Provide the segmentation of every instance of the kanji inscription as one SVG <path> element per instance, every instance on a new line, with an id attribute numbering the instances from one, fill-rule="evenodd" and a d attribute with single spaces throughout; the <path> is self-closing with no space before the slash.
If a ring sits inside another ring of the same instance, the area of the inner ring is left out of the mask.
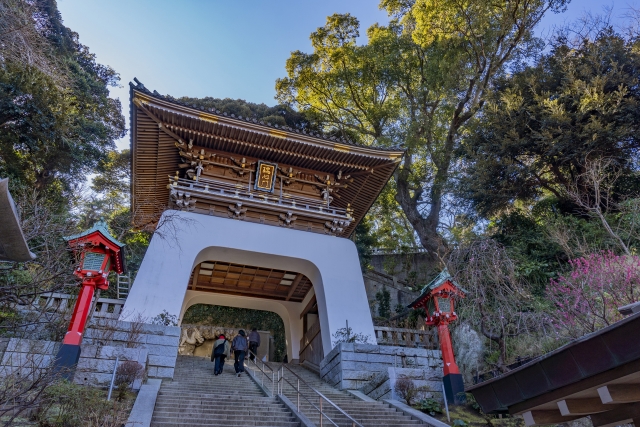
<path id="1" fill-rule="evenodd" d="M 277 165 L 260 161 L 259 161 L 257 170 L 256 174 L 255 187 L 256 190 L 271 192 L 274 190 L 275 180 Z"/>

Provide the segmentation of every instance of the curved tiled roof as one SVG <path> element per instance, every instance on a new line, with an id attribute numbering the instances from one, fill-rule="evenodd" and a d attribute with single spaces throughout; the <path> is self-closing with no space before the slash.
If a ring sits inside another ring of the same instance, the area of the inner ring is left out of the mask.
<path id="1" fill-rule="evenodd" d="M 217 150 L 238 156 L 259 159 L 301 169 L 351 177 L 349 185 L 344 187 L 331 205 L 340 209 L 352 208 L 354 220 L 344 232 L 344 236 L 350 235 L 378 196 L 397 167 L 405 151 L 397 148 L 380 148 L 351 143 L 342 139 L 307 133 L 287 127 L 271 126 L 254 119 L 226 115 L 212 109 L 205 109 L 150 91 L 137 81 L 131 87 L 131 121 L 132 175 L 137 183 L 132 186 L 132 208 L 150 215 L 153 209 L 168 200 L 167 177 L 174 175 L 180 161 L 175 144 L 190 142 L 204 149 Z"/>
<path id="2" fill-rule="evenodd" d="M 296 133 L 327 141 L 339 142 L 356 147 L 368 148 L 372 148 L 383 151 L 405 151 L 400 147 L 373 147 L 361 144 L 358 144 L 344 138 L 340 138 L 332 137 L 322 133 L 316 132 L 307 133 L 303 131 L 286 126 L 273 125 L 253 118 L 231 115 L 212 108 L 206 109 L 196 105 L 183 102 L 176 98 L 170 95 L 162 95 L 155 90 L 151 91 L 144 86 L 137 78 L 134 78 L 135 84 L 132 82 L 129 83 L 130 87 L 139 92 L 142 92 L 157 99 L 164 100 L 176 104 L 211 114 L 215 114 L 221 117 L 227 117 L 259 125 L 268 128 L 282 130 Z"/>

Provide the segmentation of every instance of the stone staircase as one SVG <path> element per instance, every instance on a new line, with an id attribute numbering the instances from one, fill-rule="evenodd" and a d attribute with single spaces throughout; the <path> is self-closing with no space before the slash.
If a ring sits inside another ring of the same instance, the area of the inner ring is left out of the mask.
<path id="1" fill-rule="evenodd" d="M 222 374 L 217 376 L 213 375 L 214 364 L 208 359 L 189 356 L 178 356 L 173 381 L 163 382 L 156 401 L 151 427 L 179 427 L 206 426 L 210 427 L 249 426 L 297 427 L 299 423 L 290 411 L 274 397 L 266 397 L 246 373 L 237 378 L 231 362 L 226 365 Z"/>
<path id="2" fill-rule="evenodd" d="M 323 381 L 318 375 L 299 365 L 289 364 L 288 367 L 306 383 L 324 395 L 364 427 L 397 427 L 426 425 L 420 421 L 415 420 L 383 402 L 368 402 L 357 398 L 347 392 L 338 390 Z M 297 381 L 285 368 L 285 378 L 292 383 L 293 387 L 283 381 L 283 393 L 295 406 L 297 402 L 296 391 Z M 323 403 L 323 409 L 333 421 L 341 427 L 352 426 L 352 422 L 337 410 Z M 320 425 L 319 413 L 305 398 L 300 398 L 301 412 L 317 425 Z M 301 385 L 301 391 L 307 396 L 312 396 L 311 390 Z M 271 367 L 275 370 L 280 368 L 280 364 L 270 363 Z M 322 422 L 326 426 L 332 424 L 326 419 Z M 319 400 L 314 402 L 315 406 L 319 406 Z"/>

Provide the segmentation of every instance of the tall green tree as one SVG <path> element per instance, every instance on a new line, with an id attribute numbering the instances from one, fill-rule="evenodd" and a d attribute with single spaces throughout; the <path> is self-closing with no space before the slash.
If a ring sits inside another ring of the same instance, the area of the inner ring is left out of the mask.
<path id="1" fill-rule="evenodd" d="M 367 30 L 368 43 L 358 46 L 359 21 L 349 14 L 328 16 L 326 25 L 311 34 L 313 53 L 293 52 L 286 64 L 287 77 L 278 80 L 276 86 L 278 100 L 323 118 L 324 126 L 361 143 L 382 146 L 404 144 L 407 152 L 394 176 L 396 192 L 395 198 L 422 244 L 435 261 L 447 248 L 442 236 L 441 217 L 449 196 L 456 168 L 455 153 L 471 119 L 475 117 L 483 106 L 491 84 L 517 56 L 537 46 L 531 32 L 547 10 L 559 11 L 566 5 L 566 0 L 501 1 L 457 0 L 442 2 L 431 0 L 383 0 L 381 6 L 393 17 L 388 26 L 374 25 Z"/>
<path id="2" fill-rule="evenodd" d="M 496 215 L 516 203 L 533 204 L 547 197 L 554 198 L 557 211 L 573 214 L 578 210 L 569 194 L 576 187 L 583 192 L 591 192 L 587 169 L 600 159 L 608 159 L 607 164 L 621 175 L 616 182 L 613 197 L 619 199 L 640 189 L 637 152 L 640 147 L 640 58 L 637 39 L 625 37 L 606 27 L 600 29 L 595 38 L 582 38 L 575 43 L 560 37 L 551 51 L 520 71 L 496 81 L 495 90 L 488 96 L 482 119 L 464 141 L 462 148 L 465 155 L 465 173 L 461 178 L 462 195 L 471 200 L 475 209 L 484 215 Z"/>
<path id="3" fill-rule="evenodd" d="M 36 2 L 8 2 L 18 8 L 23 3 L 28 4 L 32 19 L 16 23 L 23 28 L 26 24 L 32 27 L 32 32 L 39 35 L 39 41 L 47 44 L 46 49 L 41 50 L 57 68 L 54 76 L 38 62 L 30 63 L 11 53 L 12 43 L 0 43 L 0 137 L 0 175 L 12 177 L 16 181 L 30 187 L 60 193 L 84 181 L 87 174 L 91 173 L 108 151 L 114 149 L 114 141 L 125 135 L 125 124 L 119 101 L 109 97 L 109 87 L 116 85 L 120 79 L 112 68 L 97 63 L 87 47 L 79 43 L 78 34 L 63 25 L 55 0 L 44 0 Z"/>

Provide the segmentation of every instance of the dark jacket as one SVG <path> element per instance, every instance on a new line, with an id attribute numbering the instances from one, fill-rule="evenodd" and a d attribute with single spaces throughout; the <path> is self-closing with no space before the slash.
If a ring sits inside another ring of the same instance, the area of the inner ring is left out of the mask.
<path id="1" fill-rule="evenodd" d="M 232 349 L 235 351 L 247 351 L 248 347 L 247 341 L 246 337 L 245 337 L 241 335 L 237 335 L 233 340 L 232 345 Z"/>
<path id="2" fill-rule="evenodd" d="M 222 350 L 220 354 L 218 355 L 223 355 L 226 357 L 230 357 L 230 346 L 229 342 L 225 339 L 217 339 L 214 343 L 212 353 L 213 351 L 212 358 L 219 354 L 216 354 L 216 350 Z M 221 345 L 224 344 L 223 346 Z"/>
<path id="3" fill-rule="evenodd" d="M 256 331 L 251 331 L 249 334 L 248 339 L 250 343 L 252 342 L 257 344 L 258 348 L 260 344 L 260 334 Z"/>

